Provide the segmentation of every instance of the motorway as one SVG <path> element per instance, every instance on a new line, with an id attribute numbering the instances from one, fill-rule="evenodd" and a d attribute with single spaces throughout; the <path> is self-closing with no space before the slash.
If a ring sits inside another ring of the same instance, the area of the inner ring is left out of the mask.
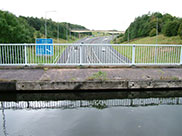
<path id="1" fill-rule="evenodd" d="M 110 45 L 105 45 L 105 44 L 109 44 L 110 42 L 113 38 L 112 36 L 105 36 L 101 37 L 88 37 L 77 41 L 76 44 L 79 44 L 80 42 L 80 45 L 75 45 L 67 47 L 63 54 L 60 58 L 57 63 L 74 64 L 112 64 L 131 63 L 131 61 L 127 58 L 125 57 L 117 51 Z M 104 45 L 88 45 L 86 44 L 102 44 Z"/>

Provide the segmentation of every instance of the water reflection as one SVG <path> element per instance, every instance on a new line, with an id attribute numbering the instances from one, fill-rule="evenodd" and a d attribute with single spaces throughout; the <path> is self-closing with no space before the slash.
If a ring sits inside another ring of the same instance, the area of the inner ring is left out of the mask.
<path id="1" fill-rule="evenodd" d="M 5 109 L 4 106 L 3 102 L 1 102 L 1 106 L 2 114 L 3 122 L 2 127 L 3 125 L 3 130 L 4 136 L 8 136 L 8 134 L 6 130 L 6 120 L 4 110 Z"/>
<path id="2" fill-rule="evenodd" d="M 147 135 L 151 136 L 155 135 L 176 136 L 181 135 L 182 131 L 180 127 L 182 123 L 182 91 L 172 90 L 174 91 L 150 91 L 136 92 L 138 91 L 130 92 L 87 92 L 83 93 L 79 92 L 57 93 L 28 93 L 0 94 L 0 100 L 1 104 L 0 107 L 2 118 L 0 118 L 0 122 L 2 122 L 0 130 L 0 135 L 5 136 L 20 136 L 32 135 L 39 136 L 50 135 L 57 136 L 62 135 L 66 136 L 99 135 L 103 136 L 118 135 L 132 136 L 133 135 Z M 153 129 L 155 131 L 149 131 L 149 129 Z"/>
<path id="3" fill-rule="evenodd" d="M 94 108 L 101 109 L 115 107 L 132 107 L 143 106 L 162 105 L 182 105 L 182 97 L 174 97 L 170 98 L 149 98 L 143 99 L 145 98 L 139 99 L 141 98 L 129 99 L 119 99 L 101 100 L 75 100 L 73 101 L 69 100 L 51 101 L 30 101 L 6 102 L 1 102 L 0 110 L 11 109 L 15 110 L 19 109 L 65 109 L 84 108 Z"/>

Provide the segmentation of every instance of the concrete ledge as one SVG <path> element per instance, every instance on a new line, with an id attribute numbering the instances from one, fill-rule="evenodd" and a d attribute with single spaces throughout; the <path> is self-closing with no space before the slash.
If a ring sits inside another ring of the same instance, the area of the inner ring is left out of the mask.
<path id="1" fill-rule="evenodd" d="M 182 68 L 182 65 L 115 65 L 111 66 L 105 65 L 97 65 L 99 66 L 91 65 L 83 65 L 79 66 L 78 64 L 78 66 L 70 65 L 24 65 L 20 66 L 10 65 L 8 66 L 1 66 L 0 69 L 42 69 L 46 68 L 57 69 L 94 69 L 92 68 L 96 69 L 113 68 Z"/>
<path id="2" fill-rule="evenodd" d="M 123 89 L 147 89 L 166 88 L 182 88 L 182 80 L 175 80 L 171 81 L 167 80 L 154 80 L 156 81 L 148 80 L 131 80 L 133 81 L 128 80 L 116 81 L 117 80 L 109 81 L 101 81 L 95 80 L 97 81 L 82 81 L 84 82 L 78 81 L 73 81 L 75 82 L 67 81 L 66 82 L 60 81 L 61 82 L 55 81 L 35 81 L 37 82 L 31 81 L 20 81 L 16 82 L 16 90 L 103 90 L 108 89 L 112 90 Z"/>
<path id="3" fill-rule="evenodd" d="M 74 69 L 51 69 L 47 68 L 41 69 L 31 69 L 0 69 L 0 91 L 7 90 L 99 90 L 103 90 L 108 89 L 112 90 L 125 89 L 145 89 L 168 88 L 182 88 L 182 69 L 180 68 L 121 68 L 112 69 L 114 68 L 102 69 L 86 69 L 82 68 Z"/>
<path id="4" fill-rule="evenodd" d="M 142 88 L 140 89 L 155 88 L 153 89 L 158 88 L 182 88 L 182 80 L 156 80 L 152 81 L 148 80 L 148 81 L 143 80 L 143 81 L 141 80 L 139 81 L 129 81 L 128 84 L 128 88 L 131 89 L 138 89 Z"/>
<path id="5" fill-rule="evenodd" d="M 114 89 L 127 89 L 127 81 L 85 81 L 81 82 L 77 81 L 72 82 L 70 81 L 62 82 L 64 81 L 57 82 L 59 81 L 53 82 L 55 81 L 41 81 L 33 82 L 27 81 L 29 82 L 17 82 L 16 85 L 16 90 L 93 90 Z"/>

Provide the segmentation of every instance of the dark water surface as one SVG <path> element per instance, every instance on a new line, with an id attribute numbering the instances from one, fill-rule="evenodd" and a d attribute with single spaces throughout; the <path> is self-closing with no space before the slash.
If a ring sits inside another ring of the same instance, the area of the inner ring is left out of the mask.
<path id="1" fill-rule="evenodd" d="M 174 90 L 172 91 L 156 91 L 152 92 L 148 91 L 142 92 L 98 92 L 87 92 L 83 93 L 79 92 L 71 93 L 73 92 L 65 93 L 34 93 L 4 94 L 0 94 L 0 136 L 182 136 L 182 91 Z"/>

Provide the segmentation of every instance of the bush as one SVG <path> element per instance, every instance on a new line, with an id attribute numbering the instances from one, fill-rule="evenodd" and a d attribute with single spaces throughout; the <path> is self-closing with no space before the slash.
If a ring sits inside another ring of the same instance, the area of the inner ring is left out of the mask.
<path id="1" fill-rule="evenodd" d="M 178 30 L 178 34 L 182 39 L 182 23 L 181 23 Z"/>
<path id="2" fill-rule="evenodd" d="M 154 28 L 150 31 L 149 36 L 151 37 L 156 35 L 156 28 Z"/>
<path id="3" fill-rule="evenodd" d="M 178 33 L 178 31 L 180 23 L 179 22 L 175 20 L 176 21 L 171 21 L 167 23 L 166 24 L 164 28 L 164 35 L 167 36 L 176 36 Z"/>

